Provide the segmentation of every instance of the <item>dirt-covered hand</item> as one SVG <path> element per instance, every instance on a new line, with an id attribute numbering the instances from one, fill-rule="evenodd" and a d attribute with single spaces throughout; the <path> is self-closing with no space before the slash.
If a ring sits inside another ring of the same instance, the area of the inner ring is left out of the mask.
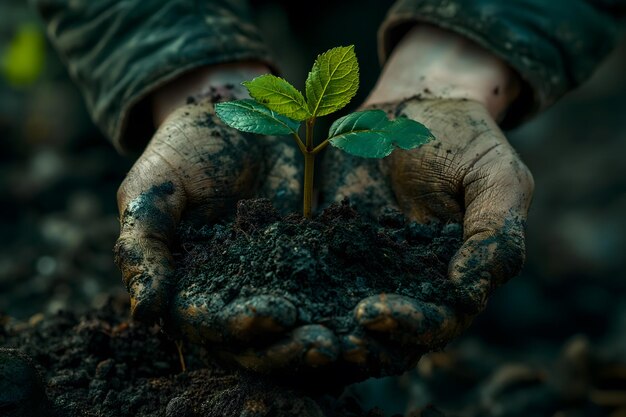
<path id="1" fill-rule="evenodd" d="M 464 311 L 474 314 L 482 309 L 491 290 L 517 274 L 523 265 L 525 252 L 524 227 L 534 188 L 533 177 L 482 104 L 469 100 L 410 100 L 387 108 L 398 117 L 409 117 L 427 124 L 437 139 L 421 148 L 413 151 L 395 153 L 385 163 L 398 205 L 410 218 L 420 222 L 438 221 L 463 223 L 464 244 L 450 264 L 449 279 L 472 291 L 462 295 Z"/>
<path id="2" fill-rule="evenodd" d="M 387 111 L 390 117 L 407 117 L 419 121 L 429 127 L 437 140 L 412 151 L 397 151 L 382 161 L 364 161 L 337 153 L 330 153 L 328 172 L 353 172 L 342 180 L 332 176 L 329 199 L 338 200 L 346 196 L 359 202 L 366 196 L 372 209 L 372 197 L 381 207 L 391 201 L 412 220 L 419 222 L 439 221 L 463 223 L 464 243 L 449 264 L 448 278 L 455 284 L 454 306 L 440 306 L 397 295 L 375 295 L 362 301 L 354 310 L 355 319 L 366 331 L 367 337 L 351 335 L 345 344 L 351 357 L 375 363 L 379 358 L 369 357 L 372 350 L 377 356 L 391 346 L 432 348 L 444 345 L 470 322 L 472 317 L 483 309 L 492 290 L 518 273 L 524 261 L 524 226 L 533 190 L 533 180 L 529 171 L 519 158 L 483 105 L 470 100 L 430 100 L 410 99 L 377 107 Z"/>
<path id="3" fill-rule="evenodd" d="M 184 216 L 207 222 L 216 219 L 234 206 L 238 198 L 251 194 L 260 169 L 259 162 L 251 157 L 251 152 L 261 152 L 258 143 L 217 124 L 210 99 L 198 104 L 184 106 L 173 112 L 156 133 L 130 171 L 118 190 L 118 206 L 121 218 L 121 232 L 116 247 L 116 261 L 122 272 L 123 278 L 131 297 L 131 311 L 134 317 L 143 320 L 155 320 L 165 315 L 172 287 L 173 259 L 170 251 L 177 227 Z"/>
<path id="4" fill-rule="evenodd" d="M 335 201 L 347 196 L 359 206 L 375 210 L 389 201 L 411 219 L 420 222 L 453 222 L 463 225 L 463 244 L 450 261 L 448 271 L 452 294 L 445 295 L 450 305 L 435 305 L 417 294 L 412 298 L 395 294 L 375 294 L 363 300 L 355 307 L 354 318 L 362 332 L 347 336 L 343 342 L 343 355 L 361 367 L 372 369 L 392 358 L 409 366 L 425 351 L 442 347 L 469 324 L 475 315 L 483 309 L 492 290 L 520 272 L 525 256 L 524 228 L 533 190 L 532 176 L 498 127 L 497 121 L 501 120 L 520 93 L 522 84 L 518 76 L 499 58 L 457 34 L 426 25 L 417 25 L 401 39 L 390 57 L 376 85 L 363 106 L 386 109 L 390 117 L 408 117 L 426 125 L 437 139 L 412 151 L 398 150 L 384 160 L 361 161 L 330 150 L 328 162 L 327 200 Z"/>
<path id="5" fill-rule="evenodd" d="M 119 188 L 118 201 L 121 224 L 121 233 L 115 249 L 115 257 L 131 297 L 131 311 L 134 318 L 147 322 L 161 321 L 169 334 L 204 344 L 249 368 L 269 370 L 291 366 L 314 366 L 334 360 L 338 349 L 331 332 L 322 326 L 295 326 L 297 308 L 285 299 L 270 295 L 235 299 L 215 307 L 221 301 L 213 294 L 189 297 L 187 292 L 176 288 L 173 249 L 185 244 L 176 241 L 177 229 L 181 224 L 210 225 L 233 212 L 239 199 L 259 196 L 271 198 L 275 207 L 294 212 L 300 204 L 301 178 L 297 150 L 292 143 L 281 138 L 260 138 L 242 133 L 223 125 L 214 113 L 214 103 L 220 99 L 227 100 L 237 96 L 236 86 L 218 90 L 212 89 L 206 97 L 168 112 L 157 131 Z"/>

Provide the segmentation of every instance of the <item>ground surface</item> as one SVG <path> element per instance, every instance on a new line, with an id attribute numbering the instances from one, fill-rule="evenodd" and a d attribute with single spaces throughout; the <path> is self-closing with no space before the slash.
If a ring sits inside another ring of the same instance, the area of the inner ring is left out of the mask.
<path id="1" fill-rule="evenodd" d="M 51 407 L 44 407 L 52 417 L 106 416 L 117 417 L 131 416 L 135 417 L 162 416 L 168 417 L 251 416 L 302 416 L 307 417 L 336 416 L 380 416 L 376 410 L 366 413 L 351 399 L 338 400 L 329 396 L 319 395 L 314 398 L 264 379 L 214 365 L 201 349 L 185 348 L 184 358 L 189 370 L 182 372 L 177 348 L 174 342 L 156 328 L 130 322 L 125 319 L 128 305 L 124 302 L 109 301 L 103 308 L 90 311 L 81 317 L 71 313 L 60 313 L 40 321 L 0 327 L 0 347 L 17 347 L 32 359 L 46 384 Z M 12 417 L 31 417 L 30 414 L 9 414 L 14 410 L 6 405 L 12 400 L 11 393 L 0 392 L 0 414 Z M 27 406 L 35 408 L 46 400 L 41 397 L 27 400 Z M 0 349 L 0 367 L 6 358 Z M 39 410 L 31 416 L 44 417 Z"/>

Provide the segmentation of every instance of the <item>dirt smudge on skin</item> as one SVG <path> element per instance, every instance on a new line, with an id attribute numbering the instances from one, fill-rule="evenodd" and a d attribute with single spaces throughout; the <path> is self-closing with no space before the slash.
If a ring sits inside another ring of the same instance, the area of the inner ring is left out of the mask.
<path id="1" fill-rule="evenodd" d="M 122 216 L 122 228 L 132 227 L 138 222 L 148 225 L 158 225 L 160 226 L 153 229 L 163 229 L 164 225 L 170 226 L 172 230 L 174 226 L 174 221 L 169 213 L 165 212 L 160 206 L 170 196 L 175 193 L 175 186 L 170 180 L 161 184 L 153 186 L 147 191 L 141 194 L 135 199 L 131 201 Z"/>

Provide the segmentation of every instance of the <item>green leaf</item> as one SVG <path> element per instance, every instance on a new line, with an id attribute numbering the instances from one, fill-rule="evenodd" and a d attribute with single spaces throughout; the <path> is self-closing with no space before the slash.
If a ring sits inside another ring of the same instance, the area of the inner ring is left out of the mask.
<path id="1" fill-rule="evenodd" d="M 301 121 L 311 117 L 305 100 L 301 92 L 284 79 L 270 74 L 266 74 L 249 81 L 241 83 L 248 89 L 251 96 L 259 102 L 275 112 L 293 119 Z"/>
<path id="2" fill-rule="evenodd" d="M 250 99 L 246 99 L 215 104 L 215 109 L 216 115 L 227 125 L 241 131 L 265 135 L 289 135 L 298 131 L 300 123 L 278 114 L 259 103 Z"/>
<path id="3" fill-rule="evenodd" d="M 356 156 L 370 158 L 383 158 L 392 153 L 395 147 L 407 150 L 418 147 L 434 139 L 429 130 L 423 125 L 413 120 L 402 117 L 391 121 L 387 119 L 386 113 L 381 110 L 367 110 L 353 113 L 338 119 L 332 125 L 329 131 L 329 141 L 332 145 L 341 149 L 346 152 Z"/>
<path id="4" fill-rule="evenodd" d="M 387 140 L 382 129 L 389 124 L 387 117 L 384 111 L 378 110 L 371 110 L 352 113 L 337 120 L 331 125 L 329 132 L 329 142 L 334 146 L 356 156 L 375 158 L 381 158 L 390 154 L 394 150 L 391 141 Z"/>
<path id="5" fill-rule="evenodd" d="M 318 56 L 306 81 L 306 94 L 309 111 L 315 117 L 327 115 L 340 109 L 347 105 L 357 92 L 359 81 L 359 71 L 358 62 L 354 50 L 354 45 L 334 48 Z"/>
<path id="6" fill-rule="evenodd" d="M 392 137 L 393 145 L 405 150 L 413 149 L 422 145 L 435 139 L 431 132 L 421 123 L 405 117 L 400 117 L 390 122 L 386 129 Z"/>

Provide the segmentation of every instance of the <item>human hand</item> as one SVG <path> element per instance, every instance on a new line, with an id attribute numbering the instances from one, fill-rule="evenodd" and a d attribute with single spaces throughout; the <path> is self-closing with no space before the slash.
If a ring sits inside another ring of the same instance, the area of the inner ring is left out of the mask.
<path id="1" fill-rule="evenodd" d="M 147 322 L 162 321 L 169 333 L 217 348 L 225 355 L 249 367 L 268 368 L 317 363 L 326 360 L 325 351 L 336 356 L 336 348 L 317 353 L 334 336 L 322 326 L 315 325 L 296 327 L 296 307 L 285 299 L 269 295 L 234 300 L 216 311 L 213 307 L 214 297 L 188 298 L 185 292 L 175 294 L 174 263 L 171 251 L 177 226 L 183 221 L 209 225 L 234 209 L 237 200 L 257 196 L 271 196 L 276 207 L 294 209 L 299 204 L 301 188 L 297 149 L 284 139 L 252 137 L 223 125 L 214 113 L 214 103 L 221 97 L 226 100 L 243 97 L 245 93 L 239 87 L 240 82 L 269 71 L 265 68 L 239 69 L 228 66 L 218 71 L 213 68 L 209 74 L 193 74 L 160 91 L 154 99 L 154 115 L 159 128 L 123 182 L 118 192 L 121 232 L 115 249 L 117 262 L 131 297 L 131 312 L 134 318 Z M 251 352 L 234 354 L 231 345 L 245 345 L 258 338 L 268 341 Z M 184 105 L 187 96 L 204 96 L 191 104 Z"/>
<path id="2" fill-rule="evenodd" d="M 331 149 L 326 173 L 352 173 L 338 177 L 333 174 L 328 183 L 327 200 L 334 201 L 347 197 L 358 201 L 364 194 L 381 202 L 392 202 L 411 219 L 420 222 L 436 221 L 463 223 L 464 243 L 449 264 L 448 277 L 456 289 L 454 306 L 436 305 L 396 294 L 374 295 L 361 301 L 353 310 L 358 331 L 343 338 L 343 357 L 362 368 L 374 369 L 390 357 L 408 367 L 426 351 L 443 346 L 463 330 L 484 307 L 491 292 L 519 272 L 524 262 L 524 226 L 533 190 L 532 176 L 496 124 L 519 91 L 514 74 L 490 55 L 474 46 L 454 47 L 464 56 L 444 55 L 456 62 L 429 61 L 428 48 L 433 53 L 445 51 L 447 35 L 435 28 L 421 28 L 404 38 L 363 107 L 384 109 L 392 117 L 407 117 L 423 123 L 431 130 L 436 140 L 412 151 L 397 151 L 382 161 L 356 159 Z M 470 78 L 472 66 L 476 66 L 474 79 Z M 426 62 L 422 65 L 416 57 L 422 57 Z M 428 40 L 425 47 L 423 42 L 424 34 Z M 465 69 L 458 77 L 455 72 Z"/>

